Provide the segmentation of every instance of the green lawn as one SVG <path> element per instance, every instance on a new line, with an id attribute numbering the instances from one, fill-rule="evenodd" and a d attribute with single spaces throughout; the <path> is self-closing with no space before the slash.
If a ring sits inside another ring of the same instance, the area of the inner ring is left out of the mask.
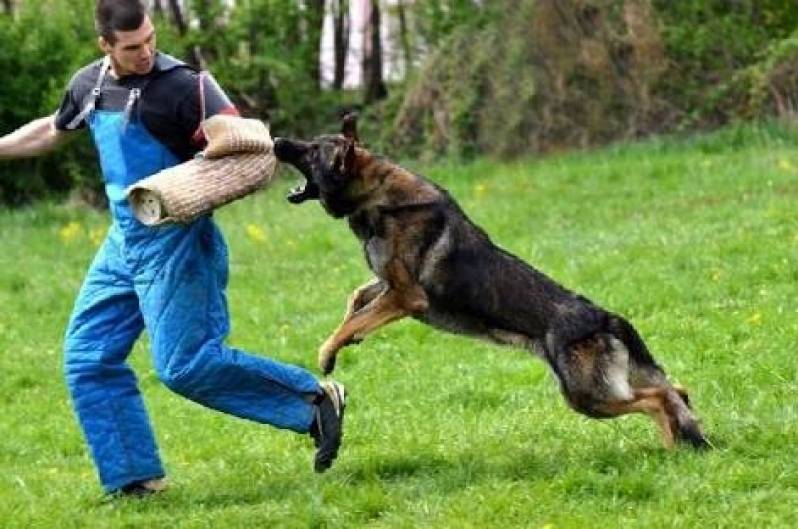
<path id="1" fill-rule="evenodd" d="M 18 211 L 0 211 L 0 524 L 4 527 L 400 527 L 405 528 L 798 527 L 798 313 L 798 133 L 771 126 L 734 128 L 690 140 L 666 140 L 514 163 L 488 162 L 418 168 L 450 190 L 468 214 L 504 247 L 597 302 L 630 318 L 673 379 L 689 388 L 696 410 L 717 449 L 700 455 L 687 449 L 664 452 L 651 420 L 638 416 L 612 421 L 589 420 L 567 409 L 545 367 L 525 353 L 442 333 L 408 320 L 388 327 L 340 356 L 336 375 L 350 390 L 345 447 L 334 469 L 319 477 L 311 472 L 311 439 L 211 412 L 170 393 L 156 379 L 144 340 L 132 354 L 173 486 L 165 495 L 141 501 L 104 501 L 71 410 L 61 372 L 61 337 L 75 294 L 106 223 L 106 214 L 68 205 L 42 205 Z M 339 321 L 349 292 L 369 277 L 361 252 L 345 223 L 328 218 L 314 202 L 295 208 L 281 198 L 296 177 L 287 173 L 273 188 L 217 212 L 231 247 L 230 307 L 233 318 L 232 345 L 315 369 L 316 348 Z"/>

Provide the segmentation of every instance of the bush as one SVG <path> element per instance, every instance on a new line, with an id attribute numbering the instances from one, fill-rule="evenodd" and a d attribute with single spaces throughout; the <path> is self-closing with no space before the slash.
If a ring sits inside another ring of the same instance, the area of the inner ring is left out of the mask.
<path id="1" fill-rule="evenodd" d="M 514 0 L 505 13 L 479 28 L 462 27 L 445 41 L 399 97 L 402 102 L 387 102 L 388 111 L 395 109 L 392 126 L 382 137 L 388 148 L 433 156 L 442 154 L 467 156 L 481 152 L 501 156 L 602 143 L 620 138 L 635 137 L 660 130 L 666 106 L 654 94 L 654 86 L 664 73 L 666 64 L 663 46 L 650 3 L 644 0 L 629 0 L 612 4 L 571 0 Z"/>
<path id="2" fill-rule="evenodd" d="M 479 153 L 503 156 L 595 145 L 657 133 L 714 127 L 742 117 L 746 119 L 793 112 L 798 102 L 798 37 L 791 33 L 798 24 L 798 3 L 775 0 L 687 0 L 676 2 L 665 0 L 513 0 L 507 3 L 504 16 L 482 18 L 483 25 L 463 24 L 444 40 L 416 75 L 376 113 L 390 126 L 381 132 L 381 145 L 396 154 L 436 156 L 445 155 L 468 156 Z"/>
<path id="3" fill-rule="evenodd" d="M 98 55 L 93 26 L 93 2 L 89 0 L 75 0 L 68 2 L 53 0 L 31 0 L 19 4 L 15 21 L 6 15 L 0 15 L 0 71 L 6 72 L 0 87 L 0 134 L 8 133 L 32 119 L 54 113 L 59 106 L 64 88 L 75 69 Z M 0 163 L 0 203 L 20 203 L 51 192 L 62 193 L 76 186 L 99 187 L 94 156 L 87 140 L 47 158 Z"/>

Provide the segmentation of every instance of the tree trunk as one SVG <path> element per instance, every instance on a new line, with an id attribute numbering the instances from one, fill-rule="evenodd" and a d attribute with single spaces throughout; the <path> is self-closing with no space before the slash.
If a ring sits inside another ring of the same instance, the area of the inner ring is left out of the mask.
<path id="1" fill-rule="evenodd" d="M 406 8 L 404 0 L 398 0 L 396 7 L 399 25 L 399 37 L 403 55 L 404 69 L 403 75 L 407 76 L 413 65 L 413 60 L 408 29 Z"/>
<path id="2" fill-rule="evenodd" d="M 153 5 L 153 11 L 156 15 L 161 16 L 163 15 L 163 9 L 162 0 L 154 0 Z"/>
<path id="3" fill-rule="evenodd" d="M 308 60 L 308 65 L 310 78 L 313 79 L 317 88 L 321 88 L 321 50 L 324 20 L 325 18 L 325 0 L 306 0 L 307 42 L 309 47 Z"/>
<path id="4" fill-rule="evenodd" d="M 13 14 L 14 5 L 13 4 L 13 0 L 3 0 L 3 4 L 4 12 L 9 15 Z"/>
<path id="5" fill-rule="evenodd" d="M 364 102 L 368 104 L 383 98 L 388 94 L 383 77 L 381 35 L 380 25 L 381 19 L 379 0 L 366 0 L 366 8 L 367 20 L 363 35 L 363 61 L 362 66 L 363 76 Z"/>
<path id="6" fill-rule="evenodd" d="M 188 26 L 185 15 L 181 6 L 179 0 L 169 0 L 169 6 L 173 22 L 177 28 L 180 35 L 184 37 L 188 30 Z M 193 46 L 189 53 L 188 62 L 196 68 L 205 69 L 205 63 L 201 51 L 198 46 Z"/>
<path id="7" fill-rule="evenodd" d="M 332 87 L 336 90 L 342 89 L 345 78 L 347 57 L 349 49 L 351 22 L 349 11 L 349 0 L 332 0 L 331 6 L 333 19 L 334 31 L 334 74 Z"/>
<path id="8" fill-rule="evenodd" d="M 177 28 L 180 35 L 182 36 L 186 34 L 188 28 L 186 20 L 181 6 L 179 0 L 169 0 L 169 5 L 172 17 L 173 22 Z"/>

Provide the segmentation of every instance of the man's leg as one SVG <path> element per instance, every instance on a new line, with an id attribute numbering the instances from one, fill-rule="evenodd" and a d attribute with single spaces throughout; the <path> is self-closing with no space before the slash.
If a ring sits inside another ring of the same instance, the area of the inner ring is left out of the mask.
<path id="1" fill-rule="evenodd" d="M 90 268 L 77 299 L 66 334 L 64 363 L 67 383 L 78 418 L 105 490 L 111 492 L 136 482 L 163 477 L 164 473 L 146 410 L 137 386 L 136 377 L 125 360 L 144 326 L 131 278 L 125 271 L 118 245 L 110 236 L 102 246 Z"/>
<path id="2" fill-rule="evenodd" d="M 227 251 L 222 237 L 210 219 L 201 219 L 180 232 L 167 232 L 157 244 L 142 248 L 143 253 L 156 252 L 162 259 L 145 257 L 139 260 L 147 265 L 137 272 L 136 285 L 145 322 L 151 340 L 156 370 L 162 381 L 172 390 L 205 406 L 236 416 L 302 433 L 309 432 L 316 410 L 312 400 L 324 393 L 315 377 L 305 369 L 227 347 L 224 342 L 229 331 L 229 318 L 224 290 L 227 282 Z"/>

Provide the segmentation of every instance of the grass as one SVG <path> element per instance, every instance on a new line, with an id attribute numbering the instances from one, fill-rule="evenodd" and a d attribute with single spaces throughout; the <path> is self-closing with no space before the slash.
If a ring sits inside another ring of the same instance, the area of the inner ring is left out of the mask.
<path id="1" fill-rule="evenodd" d="M 672 378 L 686 386 L 717 450 L 704 454 L 661 450 L 653 423 L 639 416 L 612 421 L 589 420 L 567 410 L 544 366 L 521 352 L 442 333 L 410 321 L 392 325 L 340 356 L 336 375 L 352 392 L 341 460 L 324 476 L 312 474 L 310 439 L 208 411 L 168 392 L 156 379 L 143 339 L 132 354 L 173 486 L 165 495 L 142 501 L 105 501 L 71 411 L 61 373 L 61 338 L 74 297 L 106 223 L 106 214 L 67 205 L 44 204 L 22 210 L 0 212 L 0 404 L 0 519 L 4 527 L 371 527 L 375 528 L 780 527 L 798 526 L 798 364 L 796 358 L 798 279 L 798 134 L 777 125 L 732 127 L 709 136 L 662 140 L 514 163 L 480 162 L 424 168 L 427 175 L 449 188 L 468 213 L 501 245 L 570 287 L 632 319 Z M 230 344 L 315 370 L 315 349 L 339 321 L 348 292 L 369 277 L 360 249 L 344 223 L 328 218 L 315 203 L 293 208 L 281 198 L 294 179 L 291 174 L 270 189 L 217 212 L 231 248 L 230 308 L 234 320 Z"/>

